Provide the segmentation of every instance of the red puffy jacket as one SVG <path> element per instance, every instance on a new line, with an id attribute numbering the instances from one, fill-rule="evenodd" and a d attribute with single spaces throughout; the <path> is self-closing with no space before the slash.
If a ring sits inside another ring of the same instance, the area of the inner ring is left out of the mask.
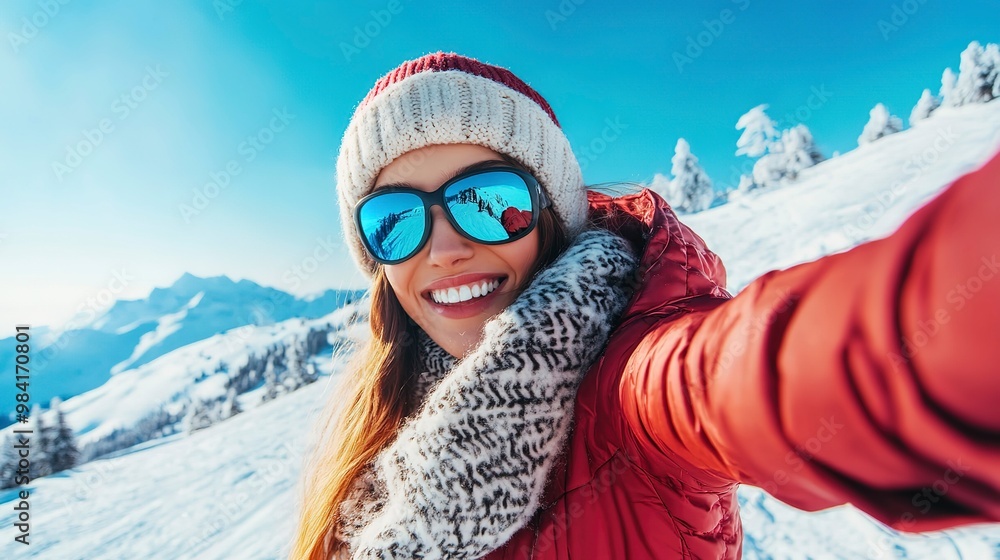
<path id="1" fill-rule="evenodd" d="M 595 193 L 589 198 L 593 215 L 630 240 L 641 254 L 641 284 L 602 356 L 583 381 L 577 397 L 574 430 L 560 464 L 554 470 L 537 517 L 488 559 L 555 559 L 740 558 L 743 539 L 736 492 L 739 482 L 759 486 L 786 503 L 811 512 L 849 502 L 897 530 L 922 531 L 1000 519 L 1000 162 L 999 155 L 978 171 L 962 178 L 911 217 L 891 236 L 812 262 L 762 276 L 733 298 L 725 291 L 725 271 L 719 258 L 651 191 L 615 199 Z"/>

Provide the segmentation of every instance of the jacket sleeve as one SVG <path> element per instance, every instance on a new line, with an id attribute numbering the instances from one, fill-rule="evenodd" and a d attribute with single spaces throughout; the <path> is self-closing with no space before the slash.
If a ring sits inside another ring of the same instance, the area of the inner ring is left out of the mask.
<path id="1" fill-rule="evenodd" d="M 704 298 L 669 317 L 651 321 L 626 364 L 619 387 L 624 423 L 639 460 L 653 471 L 688 469 L 707 486 L 736 481 L 757 485 L 788 504 L 811 511 L 849 502 L 899 531 L 928 531 L 967 523 L 1000 521 L 1000 159 L 999 155 L 982 168 L 961 178 L 912 216 L 892 235 L 810 263 L 763 275 L 730 300 Z"/>

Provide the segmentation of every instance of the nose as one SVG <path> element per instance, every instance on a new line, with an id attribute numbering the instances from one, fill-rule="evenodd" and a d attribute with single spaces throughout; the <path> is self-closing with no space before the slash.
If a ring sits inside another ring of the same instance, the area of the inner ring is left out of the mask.
<path id="1" fill-rule="evenodd" d="M 445 268 L 451 268 L 470 258 L 474 255 L 474 243 L 461 235 L 450 224 L 441 208 L 435 206 L 431 208 L 432 224 L 430 236 L 427 242 L 428 249 L 428 263 L 434 266 Z"/>

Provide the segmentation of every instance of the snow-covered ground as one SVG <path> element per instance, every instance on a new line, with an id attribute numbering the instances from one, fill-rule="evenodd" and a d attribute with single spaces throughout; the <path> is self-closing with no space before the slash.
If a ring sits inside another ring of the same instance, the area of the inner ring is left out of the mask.
<path id="1" fill-rule="evenodd" d="M 189 436 L 176 435 L 137 446 L 114 458 L 99 460 L 34 482 L 30 500 L 31 516 L 30 546 L 13 542 L 12 489 L 0 498 L 4 536 L 0 545 L 0 558 L 35 558 L 48 560 L 99 559 L 279 559 L 293 526 L 295 507 L 294 487 L 301 469 L 300 461 L 307 441 L 307 428 L 315 417 L 331 379 L 325 376 L 319 382 Z"/>
<path id="2" fill-rule="evenodd" d="M 735 293 L 764 273 L 815 259 L 891 233 L 911 214 L 957 177 L 980 166 L 1000 147 L 1000 102 L 952 108 L 942 108 L 913 128 L 885 137 L 803 171 L 795 183 L 768 191 L 751 193 L 706 211 L 681 217 L 726 263 L 729 290 Z"/>
<path id="3" fill-rule="evenodd" d="M 320 365 L 333 373 L 318 382 L 188 436 L 177 435 L 150 441 L 109 457 L 31 483 L 31 546 L 13 543 L 14 490 L 0 491 L 0 558 L 79 559 L 261 559 L 285 557 L 296 515 L 298 481 L 310 432 L 342 364 L 327 357 Z M 819 257 L 889 233 L 910 214 L 959 175 L 978 166 L 1000 148 L 1000 101 L 984 105 L 941 111 L 912 129 L 880 140 L 809 169 L 795 185 L 754 194 L 709 211 L 683 217 L 725 260 L 733 292 L 761 273 Z M 753 488 L 741 488 L 740 495 L 745 532 L 744 559 L 843 558 L 1000 559 L 1000 526 L 980 526 L 922 535 L 899 535 L 847 506 L 809 515 L 786 506 Z M 175 359 L 207 349 L 191 345 L 171 352 Z M 151 372 L 172 357 L 168 354 L 143 366 Z"/>

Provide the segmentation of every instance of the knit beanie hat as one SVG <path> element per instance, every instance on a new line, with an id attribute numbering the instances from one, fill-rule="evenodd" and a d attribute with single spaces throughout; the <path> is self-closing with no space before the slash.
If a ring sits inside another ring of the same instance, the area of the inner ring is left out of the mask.
<path id="1" fill-rule="evenodd" d="M 541 184 L 571 238 L 583 229 L 587 214 L 587 199 L 580 166 L 549 104 L 534 90 L 508 70 L 455 54 L 438 52 L 405 62 L 381 78 L 357 107 L 342 140 L 337 163 L 337 186 L 341 218 L 345 238 L 352 255 L 361 270 L 370 277 L 376 267 L 359 240 L 353 214 L 356 203 L 373 190 L 375 180 L 383 168 L 398 157 L 414 149 L 441 144 L 476 144 L 513 158 L 530 171 Z"/>

